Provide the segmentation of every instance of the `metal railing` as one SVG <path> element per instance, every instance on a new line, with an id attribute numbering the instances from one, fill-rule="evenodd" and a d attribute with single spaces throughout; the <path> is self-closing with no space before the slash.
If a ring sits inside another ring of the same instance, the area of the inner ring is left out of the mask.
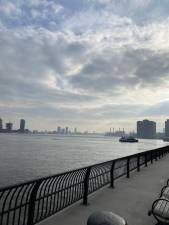
<path id="1" fill-rule="evenodd" d="M 114 189 L 114 181 L 120 177 L 125 176 L 129 179 L 131 171 L 136 169 L 139 173 L 141 166 L 145 166 L 162 157 L 169 152 L 169 146 L 135 154 L 109 161 L 78 169 L 64 173 L 62 173 L 47 177 L 26 182 L 16 185 L 0 188 L 0 225 L 32 225 L 37 223 L 83 198 L 83 204 L 88 204 L 88 195 L 108 184 Z"/>

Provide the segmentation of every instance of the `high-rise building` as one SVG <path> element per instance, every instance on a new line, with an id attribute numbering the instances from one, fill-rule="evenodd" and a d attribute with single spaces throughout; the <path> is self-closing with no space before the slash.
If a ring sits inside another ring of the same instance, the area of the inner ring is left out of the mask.
<path id="1" fill-rule="evenodd" d="M 65 134 L 65 128 L 61 128 L 61 134 Z"/>
<path id="2" fill-rule="evenodd" d="M 24 132 L 25 130 L 25 121 L 26 120 L 22 119 L 20 121 L 20 132 Z"/>
<path id="3" fill-rule="evenodd" d="M 6 128 L 7 132 L 13 131 L 12 130 L 13 125 L 10 121 L 9 123 L 6 123 Z"/>
<path id="4" fill-rule="evenodd" d="M 142 121 L 137 121 L 137 137 L 139 138 L 152 139 L 156 138 L 156 123 L 154 121 L 144 120 Z"/>
<path id="5" fill-rule="evenodd" d="M 61 133 L 61 127 L 59 125 L 57 128 L 57 133 Z"/>
<path id="6" fill-rule="evenodd" d="M 168 118 L 165 122 L 165 137 L 169 137 L 169 120 Z"/>
<path id="7" fill-rule="evenodd" d="M 67 126 L 65 129 L 65 132 L 67 135 L 69 130 Z"/>
<path id="8" fill-rule="evenodd" d="M 1 118 L 0 119 L 0 130 L 4 129 L 3 128 L 3 122 Z"/>
<path id="9" fill-rule="evenodd" d="M 142 126 L 143 122 L 141 121 L 137 121 L 137 136 L 138 138 L 142 138 L 143 128 L 143 124 Z"/>
<path id="10" fill-rule="evenodd" d="M 77 128 L 74 128 L 74 132 L 76 135 L 77 131 Z"/>

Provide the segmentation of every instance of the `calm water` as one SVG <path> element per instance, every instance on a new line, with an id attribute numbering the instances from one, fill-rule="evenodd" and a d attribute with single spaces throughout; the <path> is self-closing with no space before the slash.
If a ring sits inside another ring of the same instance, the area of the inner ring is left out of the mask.
<path id="1" fill-rule="evenodd" d="M 4 186 L 15 183 L 28 180 L 42 176 L 53 174 L 88 165 L 113 159 L 118 157 L 156 148 L 167 144 L 160 140 L 140 140 L 139 143 L 120 143 L 117 138 L 98 136 L 67 136 L 45 135 L 30 135 L 8 134 L 0 134 L 0 186 Z"/>

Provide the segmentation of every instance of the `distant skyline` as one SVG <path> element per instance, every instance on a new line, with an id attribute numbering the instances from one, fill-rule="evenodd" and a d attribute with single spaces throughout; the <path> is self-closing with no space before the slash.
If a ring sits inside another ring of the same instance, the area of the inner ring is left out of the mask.
<path id="1" fill-rule="evenodd" d="M 111 127 L 117 129 L 121 127 L 127 131 L 136 129 L 136 121 L 146 119 L 157 121 L 157 131 L 162 131 L 165 120 L 169 118 L 169 1 L 164 0 L 59 0 L 1 0 L 0 9 L 0 116 L 6 123 L 10 120 L 18 127 L 20 118 L 24 118 L 28 123 L 29 129 L 47 130 L 56 130 L 58 126 L 77 127 L 81 130 L 94 130 L 98 132 L 103 132 Z"/>

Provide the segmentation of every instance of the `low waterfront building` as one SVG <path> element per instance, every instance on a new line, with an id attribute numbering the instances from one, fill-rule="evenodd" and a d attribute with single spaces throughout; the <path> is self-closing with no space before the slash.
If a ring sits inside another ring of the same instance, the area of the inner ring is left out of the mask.
<path id="1" fill-rule="evenodd" d="M 6 123 L 6 131 L 8 132 L 12 131 L 13 124 L 10 122 L 8 123 Z"/>
<path id="2" fill-rule="evenodd" d="M 68 134 L 69 130 L 69 128 L 67 126 L 65 129 L 65 133 Z"/>
<path id="3" fill-rule="evenodd" d="M 34 134 L 38 134 L 38 130 L 33 130 L 32 134 L 33 133 Z"/>

